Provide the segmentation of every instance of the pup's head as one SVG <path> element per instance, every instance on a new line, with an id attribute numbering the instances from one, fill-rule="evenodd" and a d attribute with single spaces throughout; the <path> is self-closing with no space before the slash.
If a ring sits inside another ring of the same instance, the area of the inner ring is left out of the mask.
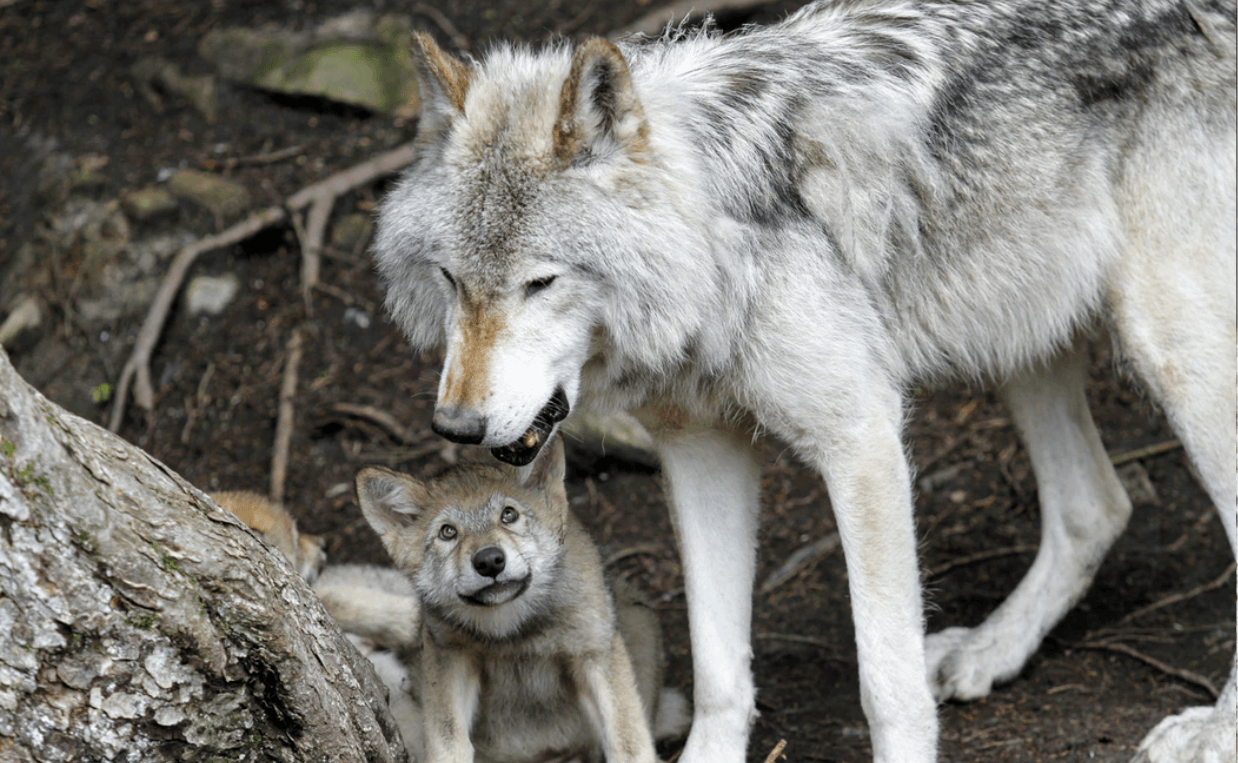
<path id="1" fill-rule="evenodd" d="M 564 485 L 563 445 L 557 441 L 536 464 L 520 473 L 512 468 L 475 464 L 456 467 L 435 478 L 423 481 L 380 467 L 364 468 L 355 479 L 360 508 L 399 568 L 409 574 L 426 612 L 481 637 L 502 640 L 525 630 L 556 601 L 553 571 L 561 562 L 568 509 Z"/>
<path id="2" fill-rule="evenodd" d="M 432 428 L 452 441 L 489 446 L 500 459 L 519 466 L 530 463 L 580 397 L 582 369 L 603 341 L 611 353 L 627 351 L 652 366 L 678 356 L 701 316 L 686 295 L 712 276 L 700 255 L 699 235 L 674 212 L 679 197 L 668 189 L 624 55 L 615 45 L 599 38 L 537 52 L 499 47 L 483 63 L 463 62 L 442 51 L 427 35 L 419 34 L 413 39 L 422 92 L 419 157 L 383 204 L 376 243 L 376 264 L 387 285 L 387 305 L 416 349 L 447 346 Z M 668 278 L 667 259 L 687 261 Z"/>

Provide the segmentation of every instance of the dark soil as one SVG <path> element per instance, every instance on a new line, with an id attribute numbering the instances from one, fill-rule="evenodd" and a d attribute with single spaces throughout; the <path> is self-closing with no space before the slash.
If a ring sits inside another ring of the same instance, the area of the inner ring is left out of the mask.
<path id="1" fill-rule="evenodd" d="M 22 289 L 40 295 L 50 314 L 39 334 L 7 349 L 23 374 L 57 402 L 103 424 L 107 408 L 91 396 L 104 383 L 115 383 L 143 316 L 131 313 L 110 322 L 86 322 L 74 311 L 74 279 L 90 270 L 79 253 L 45 248 L 38 234 L 65 201 L 56 188 L 39 188 L 39 171 L 52 158 L 107 157 L 101 181 L 85 192 L 105 200 L 156 181 L 162 168 L 220 169 L 229 160 L 302 144 L 303 152 L 286 162 L 227 170 L 250 189 L 255 209 L 410 138 L 416 125 L 314 102 L 277 99 L 254 90 L 224 87 L 220 118 L 212 124 L 171 96 L 159 114 L 136 92 L 128 70 L 138 57 L 157 53 L 196 74 L 207 71 L 195 48 L 205 31 L 223 25 L 307 27 L 357 6 L 344 0 L 264 2 L 163 0 L 0 1 L 0 319 Z M 383 314 L 381 291 L 363 251 L 330 253 L 309 316 L 300 301 L 296 236 L 281 228 L 201 259 L 194 273 L 236 273 L 243 285 L 238 299 L 218 318 L 172 317 L 153 362 L 158 404 L 150 416 L 132 406 L 121 433 L 205 489 L 267 488 L 285 343 L 298 324 L 309 328 L 298 393 L 287 495 L 303 531 L 323 534 L 332 562 L 384 562 L 385 555 L 355 505 L 350 482 L 361 464 L 380 463 L 418 474 L 454 455 L 428 431 L 439 358 L 413 356 Z M 1138 496 L 1130 528 L 1104 563 L 1087 598 L 1055 629 L 1019 679 L 982 701 L 941 707 L 943 761 L 1128 760 L 1144 733 L 1166 714 L 1213 701 L 1201 688 L 1124 654 L 1080 647 L 1103 629 L 1116 627 L 1119 643 L 1223 685 L 1235 647 L 1234 581 L 1121 626 L 1122 616 L 1166 596 L 1215 580 L 1233 558 L 1215 513 L 1193 479 L 1181 449 L 1170 449 L 1127 467 L 1155 490 Z M 989 388 L 918 392 L 910 428 L 914 465 L 938 484 L 917 501 L 923 568 L 928 571 L 929 629 L 976 624 L 1011 591 L 1028 565 L 1039 532 L 1036 488 L 1026 456 Z M 754 663 L 760 713 L 748 759 L 761 761 L 781 738 L 789 761 L 864 761 L 872 756 L 859 696 L 844 559 L 836 551 L 755 602 Z M 609 556 L 626 550 L 614 568 L 645 585 L 660 609 L 667 634 L 671 683 L 691 692 L 691 672 L 682 581 L 658 474 L 637 467 L 578 455 L 568 488 L 575 508 Z M 556 34 L 606 33 L 650 10 L 644 3 L 560 0 L 547 3 L 463 1 L 443 9 L 477 50 L 496 37 L 537 40 Z M 835 530 L 827 494 L 818 477 L 771 444 L 764 483 L 759 582 L 801 546 Z M 1174 437 L 1137 391 L 1114 380 L 1104 339 L 1096 341 L 1091 403 L 1109 450 L 1118 455 Z M 375 406 L 415 431 L 414 442 L 397 443 L 382 427 L 335 411 L 338 402 Z M 442 39 L 446 38 L 415 2 L 370 0 L 376 10 L 410 14 Z M 170 225 L 204 236 L 221 222 L 184 207 Z M 384 191 L 380 185 L 343 198 L 334 213 L 371 210 Z M 727 22 L 776 18 L 782 7 Z"/>

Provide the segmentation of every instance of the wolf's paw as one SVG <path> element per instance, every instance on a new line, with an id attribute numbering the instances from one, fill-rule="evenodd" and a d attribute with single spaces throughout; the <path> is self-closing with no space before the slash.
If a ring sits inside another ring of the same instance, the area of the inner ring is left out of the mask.
<path id="1" fill-rule="evenodd" d="M 1131 763 L 1232 763 L 1235 759 L 1235 719 L 1232 713 L 1225 713 L 1215 707 L 1192 707 L 1177 715 L 1167 717 L 1149 732 L 1142 742 Z"/>
<path id="2" fill-rule="evenodd" d="M 995 682 L 1003 679 L 1002 666 L 998 661 L 1002 656 L 999 646 L 990 638 L 986 638 L 982 629 L 955 627 L 928 636 L 925 641 L 927 674 L 934 697 L 940 701 L 948 699 L 973 700 L 988 696 Z"/>

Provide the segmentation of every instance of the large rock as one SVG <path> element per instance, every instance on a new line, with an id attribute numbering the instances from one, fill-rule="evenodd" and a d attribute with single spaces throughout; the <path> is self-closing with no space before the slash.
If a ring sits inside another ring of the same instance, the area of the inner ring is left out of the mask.
<path id="1" fill-rule="evenodd" d="M 317 29 L 307 32 L 292 32 L 231 28 L 210 32 L 200 41 L 199 53 L 214 65 L 224 79 L 286 94 L 316 96 L 388 114 L 416 100 L 417 89 L 414 71 L 408 47 L 412 24 L 407 18 L 396 16 L 376 16 L 366 11 L 358 11 L 327 22 Z"/>

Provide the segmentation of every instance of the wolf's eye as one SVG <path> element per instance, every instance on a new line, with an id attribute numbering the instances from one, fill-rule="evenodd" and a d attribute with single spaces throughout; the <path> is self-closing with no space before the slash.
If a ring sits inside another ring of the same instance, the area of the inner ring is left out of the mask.
<path id="1" fill-rule="evenodd" d="M 446 269 L 440 267 L 440 271 L 443 276 L 447 281 L 454 290 L 457 286 L 455 279 L 451 275 Z"/>
<path id="2" fill-rule="evenodd" d="M 519 513 L 515 508 L 508 506 L 503 509 L 501 515 L 501 522 L 505 524 L 512 524 L 520 517 Z"/>
<path id="3" fill-rule="evenodd" d="M 556 276 L 549 276 L 547 277 L 530 281 L 525 286 L 525 297 L 531 297 L 543 291 L 552 285 L 556 279 Z"/>
<path id="4" fill-rule="evenodd" d="M 458 531 L 453 525 L 445 524 L 441 526 L 438 534 L 441 539 L 447 541 L 453 540 L 457 537 Z"/>

